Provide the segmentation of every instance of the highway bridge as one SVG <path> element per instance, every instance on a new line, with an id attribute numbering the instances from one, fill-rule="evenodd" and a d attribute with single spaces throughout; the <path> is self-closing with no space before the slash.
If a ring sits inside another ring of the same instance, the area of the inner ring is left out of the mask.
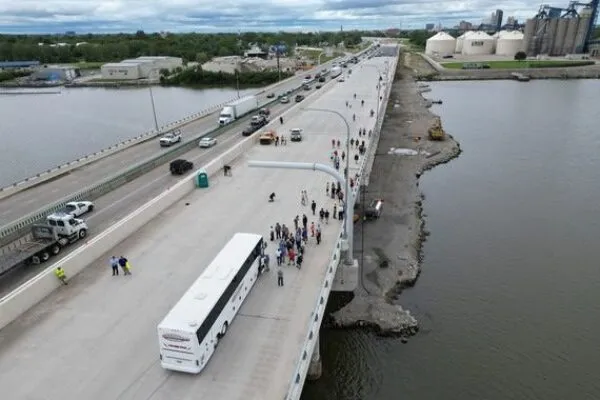
<path id="1" fill-rule="evenodd" d="M 356 146 L 350 151 L 350 176 L 363 173 L 375 148 L 397 61 L 393 51 L 389 56 L 375 57 L 352 67 L 344 82 L 329 80 L 322 89 L 312 91 L 302 103 L 273 107 L 276 115 L 284 115 L 283 126 L 275 117 L 271 127 L 288 136 L 291 128 L 303 128 L 304 141 L 280 146 L 258 146 L 256 137 L 242 138 L 239 127 L 223 133 L 217 146 L 209 150 L 192 149 L 184 158 L 192 159 L 210 174 L 210 186 L 205 189 L 194 189 L 193 174 L 175 181 L 162 166 L 98 199 L 98 210 L 88 218 L 94 230 L 87 242 L 1 299 L 0 308 L 0 344 L 0 386 L 8 399 L 226 399 L 298 399 L 312 360 L 312 369 L 319 372 L 318 332 L 330 290 L 351 290 L 356 281 L 356 267 L 339 264 L 347 244 L 342 239 L 342 222 L 334 219 L 322 224 L 324 241 L 319 245 L 311 238 L 302 269 L 284 266 L 285 287 L 278 287 L 273 269 L 259 279 L 205 370 L 197 376 L 165 371 L 159 366 L 157 324 L 235 232 L 256 232 L 268 237 L 269 228 L 276 222 L 292 225 L 293 217 L 306 213 L 311 221 L 320 222 L 300 202 L 300 191 L 307 190 L 310 200 L 331 211 L 334 202 L 324 191 L 332 177 L 321 172 L 250 168 L 249 161 L 293 161 L 331 165 L 332 140 L 340 141 L 344 150 L 347 120 L 352 138 L 358 138 L 359 127 L 375 133 L 367 141 L 369 151 L 355 160 Z M 111 276 L 108 258 L 112 255 L 126 255 L 133 264 L 133 277 Z M 68 286 L 59 287 L 51 271 L 56 265 L 62 265 L 71 278 Z M 223 164 L 232 165 L 233 176 L 222 176 Z M 267 203 L 267 197 L 270 192 L 278 193 L 275 203 Z M 266 247 L 274 261 L 275 245 Z M 382 110 L 372 118 L 370 110 Z M 42 301 L 30 308 L 36 297 Z"/>

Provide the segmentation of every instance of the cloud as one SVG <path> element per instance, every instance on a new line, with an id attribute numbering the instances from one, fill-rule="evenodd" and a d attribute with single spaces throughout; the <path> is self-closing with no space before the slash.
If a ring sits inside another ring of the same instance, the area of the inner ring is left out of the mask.
<path id="1" fill-rule="evenodd" d="M 11 1 L 0 1 L 0 32 L 11 33 L 60 33 L 71 30 L 81 33 L 134 31 L 141 29 L 148 32 L 163 31 L 232 32 L 254 30 L 301 30 L 306 31 L 339 29 L 342 25 L 345 30 L 359 29 L 421 28 L 427 23 L 441 23 L 445 26 L 453 26 L 463 19 L 476 23 L 483 22 L 498 6 L 497 0 L 285 0 L 59 0 L 25 0 Z M 534 15 L 539 5 L 539 0 L 509 0 L 501 3 L 505 16 L 511 15 L 523 20 Z"/>

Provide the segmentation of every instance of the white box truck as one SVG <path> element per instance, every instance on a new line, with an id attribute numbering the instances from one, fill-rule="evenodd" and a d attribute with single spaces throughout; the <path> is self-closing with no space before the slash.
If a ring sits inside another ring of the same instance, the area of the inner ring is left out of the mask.
<path id="1" fill-rule="evenodd" d="M 334 79 L 342 73 L 342 68 L 339 66 L 335 66 L 331 68 L 330 73 L 331 79 Z"/>
<path id="2" fill-rule="evenodd" d="M 238 119 L 244 115 L 258 108 L 258 99 L 254 96 L 248 96 L 239 99 L 228 104 L 224 106 L 219 116 L 219 125 L 223 126 L 232 122 Z"/>

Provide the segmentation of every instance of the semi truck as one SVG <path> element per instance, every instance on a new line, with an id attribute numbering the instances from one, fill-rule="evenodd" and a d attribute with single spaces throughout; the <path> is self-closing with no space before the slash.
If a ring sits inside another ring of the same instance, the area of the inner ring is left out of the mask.
<path id="1" fill-rule="evenodd" d="M 63 248 L 74 242 L 87 236 L 88 227 L 84 220 L 76 218 L 67 213 L 55 213 L 47 216 L 45 224 L 34 224 L 31 228 L 31 239 L 27 240 L 11 249 L 4 249 L 4 251 L 0 256 L 0 275 L 5 273 L 21 265 L 38 264 L 48 261 L 53 256 L 58 255 Z"/>
<path id="2" fill-rule="evenodd" d="M 342 72 L 342 68 L 339 66 L 335 66 L 331 68 L 330 73 L 331 79 L 334 79 L 339 76 Z"/>
<path id="3" fill-rule="evenodd" d="M 254 96 L 248 96 L 239 99 L 228 104 L 224 106 L 219 116 L 219 125 L 223 126 L 232 122 L 236 120 L 254 110 L 258 108 L 258 99 Z"/>

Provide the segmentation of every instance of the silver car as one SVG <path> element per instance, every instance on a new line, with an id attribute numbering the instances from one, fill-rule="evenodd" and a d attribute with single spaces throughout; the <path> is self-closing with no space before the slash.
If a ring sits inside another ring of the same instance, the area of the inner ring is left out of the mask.
<path id="1" fill-rule="evenodd" d="M 216 138 L 204 137 L 199 142 L 199 147 L 204 148 L 209 148 L 216 145 L 217 144 L 217 140 Z"/>

